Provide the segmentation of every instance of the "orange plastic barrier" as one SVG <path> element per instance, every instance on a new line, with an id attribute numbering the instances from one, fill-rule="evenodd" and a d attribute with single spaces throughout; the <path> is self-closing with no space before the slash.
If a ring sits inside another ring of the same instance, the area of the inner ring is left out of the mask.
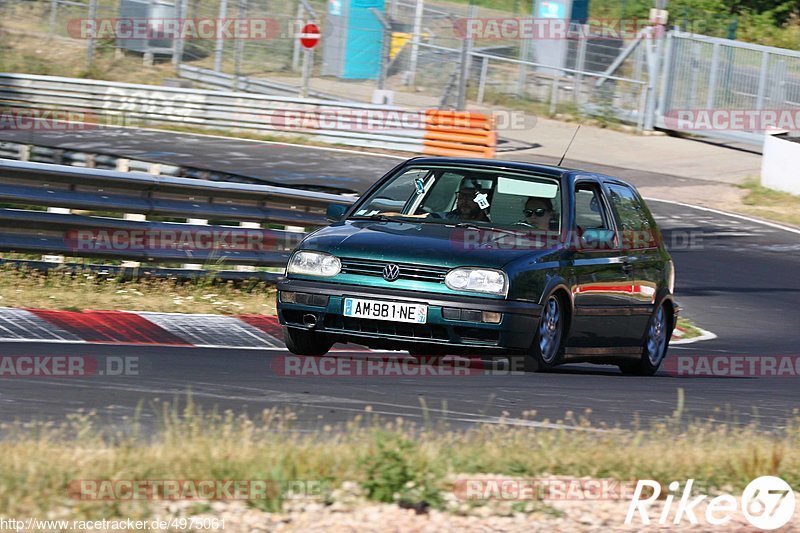
<path id="1" fill-rule="evenodd" d="M 425 131 L 423 139 L 423 154 L 430 155 L 493 158 L 497 141 L 493 118 L 489 115 L 481 113 L 465 111 L 435 110 L 427 110 L 425 118 Z"/>

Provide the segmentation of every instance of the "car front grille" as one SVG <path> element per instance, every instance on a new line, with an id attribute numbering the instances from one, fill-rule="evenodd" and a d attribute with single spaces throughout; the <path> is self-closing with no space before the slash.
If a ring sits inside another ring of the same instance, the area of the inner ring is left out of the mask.
<path id="1" fill-rule="evenodd" d="M 390 264 L 394 264 L 399 267 L 400 273 L 397 279 L 403 280 L 424 281 L 438 283 L 443 283 L 449 268 L 427 266 L 414 264 L 402 263 L 394 263 L 386 261 L 382 261 L 347 259 L 342 258 L 341 261 L 342 267 L 341 272 L 347 274 L 352 274 L 370 276 L 382 277 L 384 267 Z"/>
<path id="2" fill-rule="evenodd" d="M 376 334 L 424 340 L 431 340 L 448 341 L 449 337 L 444 327 L 430 324 L 420 324 L 346 317 L 339 315 L 326 315 L 324 329 L 328 331 L 338 331 L 358 333 Z"/>

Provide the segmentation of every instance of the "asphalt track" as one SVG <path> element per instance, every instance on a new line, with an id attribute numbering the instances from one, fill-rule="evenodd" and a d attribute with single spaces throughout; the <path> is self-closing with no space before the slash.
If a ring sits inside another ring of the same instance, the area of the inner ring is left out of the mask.
<path id="1" fill-rule="evenodd" d="M 151 403 L 171 401 L 191 390 L 194 401 L 208 409 L 215 407 L 254 414 L 271 407 L 288 408 L 297 414 L 296 428 L 305 430 L 345 421 L 370 406 L 373 413 L 391 417 L 398 416 L 417 421 L 445 421 L 457 428 L 479 422 L 495 422 L 505 414 L 512 423 L 527 425 L 533 423 L 522 414 L 534 410 L 536 422 L 561 420 L 568 411 L 579 414 L 590 408 L 592 420 L 626 426 L 636 419 L 646 422 L 668 416 L 675 410 L 678 388 L 685 390 L 685 416 L 739 423 L 757 422 L 770 429 L 782 428 L 792 411 L 800 408 L 797 377 L 679 377 L 663 374 L 651 378 L 623 377 L 613 367 L 574 365 L 547 374 L 512 374 L 502 371 L 484 371 L 467 376 L 287 377 L 275 371 L 275 361 L 287 353 L 280 350 L 246 350 L 175 347 L 110 346 L 96 344 L 1 343 L 1 355 L 37 355 L 138 356 L 140 370 L 136 376 L 92 376 L 77 378 L 0 378 L 0 420 L 59 419 L 78 408 L 95 410 L 110 423 L 119 423 L 143 403 L 145 418 L 152 417 Z M 800 334 L 800 315 L 797 304 L 800 293 L 800 234 L 736 217 L 664 202 L 649 201 L 670 246 L 677 270 L 676 296 L 686 315 L 717 335 L 716 339 L 670 348 L 670 356 L 743 355 L 762 357 L 796 355 Z M 393 159 L 278 145 L 274 149 L 286 173 L 296 172 L 291 183 L 317 178 L 308 166 L 321 165 L 331 180 L 334 172 L 362 185 L 397 163 Z M 693 186 L 693 182 L 665 175 L 604 167 L 596 169 L 617 174 L 640 186 L 651 184 Z M 176 134 L 168 134 L 171 151 L 191 152 Z M 261 149 L 265 167 L 275 164 Z"/>

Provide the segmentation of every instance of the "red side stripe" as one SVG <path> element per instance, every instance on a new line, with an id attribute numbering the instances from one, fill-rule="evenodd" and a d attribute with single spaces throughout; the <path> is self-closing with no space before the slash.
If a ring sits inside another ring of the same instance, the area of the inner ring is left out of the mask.
<path id="1" fill-rule="evenodd" d="M 270 316 L 250 314 L 236 316 L 238 319 L 256 328 L 281 341 L 283 340 L 283 331 L 277 316 Z"/>
<path id="2" fill-rule="evenodd" d="M 137 314 L 117 311 L 85 311 L 81 312 L 37 309 L 28 309 L 33 313 L 45 320 L 77 335 L 88 342 L 115 342 L 139 344 L 191 345 L 187 341 L 165 330 Z"/>

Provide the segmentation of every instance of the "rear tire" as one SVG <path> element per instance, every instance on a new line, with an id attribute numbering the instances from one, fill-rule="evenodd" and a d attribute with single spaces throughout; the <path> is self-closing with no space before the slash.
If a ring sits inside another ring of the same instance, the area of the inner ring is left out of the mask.
<path id="1" fill-rule="evenodd" d="M 626 375 L 651 376 L 657 372 L 665 357 L 669 344 L 671 330 L 671 318 L 668 314 L 666 305 L 662 303 L 653 314 L 648 322 L 642 354 L 638 361 L 626 361 L 619 364 L 620 371 Z"/>
<path id="2" fill-rule="evenodd" d="M 555 294 L 550 294 L 545 302 L 531 349 L 524 357 L 524 371 L 529 372 L 540 372 L 549 370 L 561 363 L 566 316 L 563 301 Z"/>
<path id="3" fill-rule="evenodd" d="M 292 353 L 296 355 L 315 356 L 325 355 L 331 348 L 333 344 L 323 335 L 317 332 L 284 327 L 284 339 L 287 349 Z"/>

